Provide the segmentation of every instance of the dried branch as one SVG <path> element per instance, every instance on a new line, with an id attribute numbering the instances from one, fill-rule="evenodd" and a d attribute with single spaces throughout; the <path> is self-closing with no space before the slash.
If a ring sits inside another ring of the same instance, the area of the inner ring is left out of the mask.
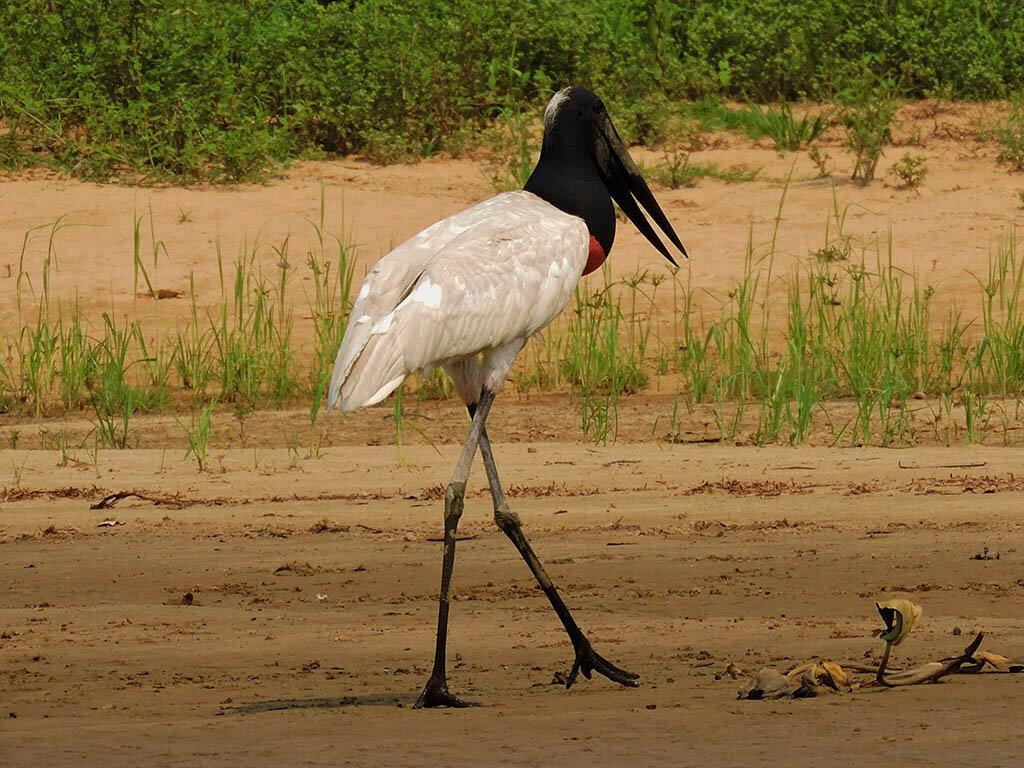
<path id="1" fill-rule="evenodd" d="M 176 508 L 182 508 L 185 504 L 179 495 L 167 496 L 156 496 L 136 491 L 122 491 L 109 494 L 94 504 L 90 506 L 90 509 L 103 509 L 112 508 L 120 500 L 125 498 L 134 497 L 144 501 L 148 501 L 156 505 L 170 506 Z"/>
<path id="2" fill-rule="evenodd" d="M 974 655 L 983 640 L 984 634 L 980 631 L 971 644 L 967 647 L 962 655 L 935 662 L 931 662 L 897 673 L 884 676 L 880 674 L 874 684 L 891 687 L 920 684 L 930 682 L 934 682 L 944 676 L 958 672 L 963 664 L 974 661 Z M 869 687 L 873 684 L 869 682 L 863 687 Z"/>

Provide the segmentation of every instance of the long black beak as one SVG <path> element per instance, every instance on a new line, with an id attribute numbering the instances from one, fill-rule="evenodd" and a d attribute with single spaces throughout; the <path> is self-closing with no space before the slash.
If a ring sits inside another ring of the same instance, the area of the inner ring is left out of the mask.
<path id="1" fill-rule="evenodd" d="M 596 133 L 593 138 L 595 160 L 612 197 L 626 215 L 653 246 L 674 266 L 679 266 L 641 210 L 642 206 L 674 246 L 688 259 L 688 254 L 628 152 L 605 111 L 595 116 Z"/>

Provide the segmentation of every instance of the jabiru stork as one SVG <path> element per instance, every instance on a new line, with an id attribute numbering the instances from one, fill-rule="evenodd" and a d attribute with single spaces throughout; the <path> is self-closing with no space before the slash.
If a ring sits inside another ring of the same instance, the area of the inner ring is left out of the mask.
<path id="1" fill-rule="evenodd" d="M 681 254 L 687 253 L 614 128 L 601 99 L 581 86 L 560 90 L 546 106 L 542 147 L 538 163 L 522 190 L 503 193 L 438 222 L 391 250 L 370 270 L 358 294 L 335 362 L 328 392 L 328 404 L 347 411 L 377 403 L 394 391 L 408 374 L 443 366 L 469 411 L 472 422 L 453 476 L 445 491 L 443 554 L 435 654 L 432 672 L 415 706 L 471 706 L 448 690 L 446 674 L 446 641 L 457 528 L 463 511 L 467 477 L 479 446 L 493 500 L 495 521 L 523 557 L 566 629 L 576 656 L 565 686 L 571 687 L 580 672 L 589 679 L 593 671 L 625 686 L 637 686 L 637 676 L 598 656 L 572 616 L 523 533 L 518 516 L 506 502 L 485 425 L 490 409 L 525 341 L 549 325 L 571 299 L 580 277 L 600 267 L 612 248 L 616 224 L 613 199 L 647 239 L 674 266 L 676 262 L 638 206 L 642 206 Z"/>

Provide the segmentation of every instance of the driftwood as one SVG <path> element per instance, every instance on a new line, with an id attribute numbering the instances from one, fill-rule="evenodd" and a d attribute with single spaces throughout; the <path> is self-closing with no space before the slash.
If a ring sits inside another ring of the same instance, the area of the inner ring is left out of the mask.
<path id="1" fill-rule="evenodd" d="M 852 680 L 849 673 L 854 672 L 877 674 L 878 666 L 855 662 L 841 664 L 829 661 L 819 661 L 800 665 L 785 674 L 772 667 L 762 668 L 748 685 L 738 692 L 739 699 L 760 699 L 807 698 L 836 692 L 891 688 L 935 682 L 950 674 L 978 674 L 987 669 L 1002 673 L 1024 673 L 1024 660 L 1012 660 L 1002 655 L 978 650 L 984 637 L 983 633 L 979 633 L 960 655 L 885 674 L 882 678 L 860 682 Z M 730 662 L 725 671 L 732 679 L 750 674 Z"/>
<path id="2" fill-rule="evenodd" d="M 980 632 L 961 655 L 935 662 L 931 662 L 899 672 L 884 676 L 880 675 L 875 681 L 866 683 L 864 687 L 875 685 L 890 687 L 919 684 L 936 681 L 944 676 L 958 672 L 965 663 L 973 661 L 973 657 L 983 640 L 984 634 Z"/>

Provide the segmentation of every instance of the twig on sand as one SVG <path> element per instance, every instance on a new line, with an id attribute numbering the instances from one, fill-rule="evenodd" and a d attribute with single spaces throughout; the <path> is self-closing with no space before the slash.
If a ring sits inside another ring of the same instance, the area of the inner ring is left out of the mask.
<path id="1" fill-rule="evenodd" d="M 177 508 L 182 508 L 185 504 L 179 495 L 167 496 L 156 496 L 136 491 L 122 491 L 109 494 L 94 504 L 90 506 L 90 509 L 103 509 L 112 508 L 120 500 L 126 498 L 133 497 L 159 505 L 169 506 Z"/>

